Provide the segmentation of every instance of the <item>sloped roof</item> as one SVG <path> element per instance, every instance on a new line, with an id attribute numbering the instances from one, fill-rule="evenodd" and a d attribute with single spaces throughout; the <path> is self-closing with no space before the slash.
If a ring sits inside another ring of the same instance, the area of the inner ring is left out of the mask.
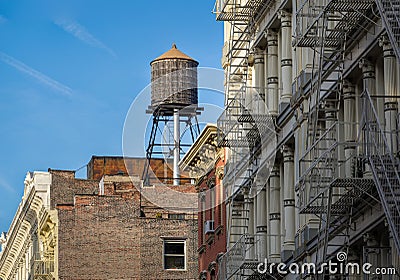
<path id="1" fill-rule="evenodd" d="M 176 44 L 173 44 L 171 49 L 166 52 L 152 61 L 151 63 L 152 63 L 159 60 L 170 59 L 182 59 L 195 61 L 197 61 L 177 49 Z"/>

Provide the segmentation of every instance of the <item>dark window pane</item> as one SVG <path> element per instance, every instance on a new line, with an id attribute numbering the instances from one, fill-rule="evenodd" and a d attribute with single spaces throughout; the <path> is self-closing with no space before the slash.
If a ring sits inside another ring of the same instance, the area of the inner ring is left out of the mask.
<path id="1" fill-rule="evenodd" d="M 165 249 L 164 253 L 167 254 L 180 254 L 184 255 L 184 243 L 172 243 L 166 242 L 165 245 Z"/>
<path id="2" fill-rule="evenodd" d="M 185 269 L 184 264 L 184 256 L 165 256 L 164 261 L 165 265 L 165 269 Z"/>
<path id="3" fill-rule="evenodd" d="M 170 219 L 174 219 L 183 220 L 185 219 L 185 214 L 168 214 L 168 218 Z"/>

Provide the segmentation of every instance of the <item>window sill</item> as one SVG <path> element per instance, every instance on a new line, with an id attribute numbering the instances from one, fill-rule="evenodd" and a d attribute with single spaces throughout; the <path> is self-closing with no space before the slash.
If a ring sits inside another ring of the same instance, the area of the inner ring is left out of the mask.
<path id="1" fill-rule="evenodd" d="M 204 244 L 202 244 L 197 250 L 198 253 L 201 254 L 206 250 L 206 245 Z"/>
<path id="2" fill-rule="evenodd" d="M 215 230 L 215 234 L 218 235 L 220 235 L 221 234 L 223 229 L 223 225 L 219 225 Z"/>
<path id="3" fill-rule="evenodd" d="M 209 246 L 210 245 L 213 243 L 214 239 L 214 233 L 211 233 L 207 234 L 208 236 L 206 240 L 206 242 Z"/>

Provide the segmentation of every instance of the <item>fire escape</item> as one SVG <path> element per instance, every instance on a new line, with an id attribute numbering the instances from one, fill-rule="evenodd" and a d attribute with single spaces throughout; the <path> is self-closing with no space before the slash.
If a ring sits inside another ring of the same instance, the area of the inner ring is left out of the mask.
<path id="1" fill-rule="evenodd" d="M 386 29 L 387 33 L 392 45 L 395 52 L 398 60 L 400 61 L 400 1 L 392 0 L 377 0 L 376 2 Z"/>
<path id="2" fill-rule="evenodd" d="M 378 119 L 373 100 L 368 91 L 364 91 L 364 108 L 365 120 L 364 131 L 367 141 L 365 150 L 367 154 L 377 188 L 379 196 L 383 206 L 398 254 L 400 255 L 400 165 L 398 155 L 396 157 L 393 150 L 393 145 L 389 145 L 389 139 L 400 144 L 399 133 L 398 129 L 395 131 L 384 131 Z M 400 1 L 396 0 L 377 0 L 376 2 L 390 41 L 397 58 L 397 62 L 400 63 Z M 399 88 L 398 90 L 396 98 L 399 98 Z M 399 114 L 396 121 L 399 123 Z"/>
<path id="3" fill-rule="evenodd" d="M 225 86 L 225 109 L 217 121 L 218 128 L 218 145 L 224 147 L 228 147 L 230 152 L 225 170 L 224 183 L 226 190 L 229 208 L 227 222 L 227 252 L 221 260 L 218 279 L 242 279 L 253 274 L 257 264 L 254 256 L 250 257 L 249 251 L 254 252 L 257 237 L 248 233 L 249 215 L 249 201 L 252 189 L 254 169 L 258 166 L 256 148 L 272 134 L 268 127 L 273 127 L 272 118 L 255 108 L 254 104 L 264 104 L 260 89 L 255 89 L 249 86 L 249 61 L 251 36 L 254 31 L 254 24 L 257 19 L 273 0 L 217 0 L 215 6 L 215 12 L 219 21 L 227 21 L 230 26 L 230 35 L 224 53 L 227 62 Z"/>
<path id="4" fill-rule="evenodd" d="M 40 253 L 36 253 L 38 254 L 35 254 L 35 258 L 33 261 L 32 267 L 33 273 L 33 279 L 38 280 L 53 280 L 54 278 L 54 256 L 53 254 L 49 255 L 46 257 L 40 255 Z"/>
<path id="5" fill-rule="evenodd" d="M 318 268 L 320 264 L 334 258 L 339 250 L 347 252 L 349 248 L 349 233 L 358 208 L 362 203 L 369 203 L 375 200 L 374 195 L 375 185 L 373 179 L 363 178 L 359 171 L 363 159 L 355 154 L 347 157 L 343 154 L 345 148 L 351 148 L 356 151 L 360 145 L 360 134 L 352 141 L 344 141 L 343 136 L 340 132 L 344 126 L 353 124 L 343 123 L 338 120 L 339 107 L 343 93 L 344 80 L 343 73 L 347 45 L 354 41 L 353 37 L 364 21 L 368 21 L 375 0 L 356 0 L 352 1 L 336 0 L 315 1 L 311 0 L 306 0 L 301 3 L 296 13 L 296 31 L 295 46 L 309 48 L 313 51 L 312 64 L 307 74 L 310 78 L 307 91 L 294 95 L 291 105 L 298 106 L 302 103 L 308 108 L 305 113 L 307 120 L 307 129 L 308 133 L 305 152 L 300 160 L 300 178 L 296 188 L 299 192 L 300 213 L 313 217 L 317 217 L 319 222 L 316 235 L 315 256 L 314 260 Z M 305 248 L 296 252 L 295 258 L 299 260 L 304 257 Z M 350 167 L 353 171 L 346 173 L 345 169 Z"/>

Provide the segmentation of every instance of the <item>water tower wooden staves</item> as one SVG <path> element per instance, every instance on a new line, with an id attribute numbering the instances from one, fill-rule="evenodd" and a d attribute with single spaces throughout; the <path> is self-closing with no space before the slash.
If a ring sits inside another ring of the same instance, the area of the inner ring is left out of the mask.
<path id="1" fill-rule="evenodd" d="M 197 69 L 198 63 L 192 58 L 183 53 L 173 44 L 171 49 L 151 62 L 151 104 L 145 112 L 152 115 L 152 126 L 146 151 L 147 163 L 145 167 L 143 176 L 144 180 L 144 184 L 151 185 L 151 160 L 164 155 L 167 165 L 173 157 L 173 177 L 168 176 L 169 172 L 166 172 L 165 178 L 156 178 L 160 181 L 166 183 L 172 181 L 174 185 L 180 185 L 181 177 L 178 164 L 181 156 L 184 152 L 184 148 L 188 148 L 194 141 L 200 132 L 197 117 L 203 109 L 198 107 Z"/>

